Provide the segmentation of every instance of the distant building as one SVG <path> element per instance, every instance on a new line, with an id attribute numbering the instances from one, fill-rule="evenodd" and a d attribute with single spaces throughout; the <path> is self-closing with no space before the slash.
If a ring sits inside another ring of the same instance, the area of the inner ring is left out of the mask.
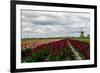
<path id="1" fill-rule="evenodd" d="M 87 35 L 88 39 L 90 36 L 88 33 Z"/>
<path id="2" fill-rule="evenodd" d="M 82 28 L 81 26 L 80 37 L 84 37 L 84 30 L 83 32 Z"/>

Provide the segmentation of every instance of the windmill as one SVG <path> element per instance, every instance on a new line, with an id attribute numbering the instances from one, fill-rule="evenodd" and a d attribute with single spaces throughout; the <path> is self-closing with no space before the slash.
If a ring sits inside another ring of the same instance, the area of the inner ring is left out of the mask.
<path id="1" fill-rule="evenodd" d="M 80 35 L 78 36 L 82 38 L 86 36 L 84 36 L 85 31 L 83 31 L 84 26 L 83 28 L 81 25 L 80 30 L 75 30 L 70 32 L 70 31 L 67 33 L 79 33 Z"/>
<path id="2" fill-rule="evenodd" d="M 80 37 L 84 37 L 84 31 L 82 30 L 83 28 L 81 26 Z"/>

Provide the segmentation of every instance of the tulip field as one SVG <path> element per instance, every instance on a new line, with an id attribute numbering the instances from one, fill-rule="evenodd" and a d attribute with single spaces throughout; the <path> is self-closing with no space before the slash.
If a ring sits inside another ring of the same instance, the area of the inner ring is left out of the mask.
<path id="1" fill-rule="evenodd" d="M 71 38 L 61 38 L 57 39 L 59 38 L 53 39 L 54 38 L 49 39 L 51 38 L 47 39 L 43 38 L 44 39 L 23 39 L 21 42 L 21 61 L 22 63 L 35 62 L 43 62 L 56 61 L 60 61 L 75 60 L 85 60 L 90 59 L 90 44 L 86 42 L 83 42 L 77 39 Z M 79 59 L 76 57 L 80 57 L 80 59 Z"/>

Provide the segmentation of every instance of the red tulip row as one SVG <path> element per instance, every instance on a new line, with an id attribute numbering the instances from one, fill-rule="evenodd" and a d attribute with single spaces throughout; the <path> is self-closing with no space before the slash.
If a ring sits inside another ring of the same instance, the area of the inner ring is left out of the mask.
<path id="1" fill-rule="evenodd" d="M 90 57 L 89 53 L 90 45 L 88 43 L 77 41 L 79 40 L 69 39 L 68 40 L 75 49 L 77 49 L 84 55 L 85 59 L 89 59 Z"/>
<path id="2" fill-rule="evenodd" d="M 46 44 L 42 44 L 35 47 L 36 48 L 30 47 L 32 48 L 21 49 L 23 50 L 22 53 L 22 61 L 25 62 L 34 62 L 47 61 L 55 61 L 60 60 L 60 61 L 65 59 L 66 57 L 65 56 L 65 52 L 67 52 L 63 49 L 67 49 L 68 45 L 67 40 L 57 40 L 59 41 L 50 42 Z"/>
<path id="3" fill-rule="evenodd" d="M 67 58 L 65 57 L 67 56 L 65 55 L 70 56 L 70 55 L 67 55 L 68 54 L 69 53 L 68 49 L 69 47 L 68 40 L 70 42 L 72 46 L 84 55 L 85 59 L 89 59 L 90 57 L 88 49 L 89 50 L 90 49 L 90 45 L 86 43 L 81 42 L 73 39 L 63 39 L 61 40 L 53 41 L 45 43 L 38 43 L 40 42 L 36 43 L 38 42 L 33 43 L 33 42 L 29 44 L 25 44 L 25 43 L 21 45 L 22 47 L 22 51 L 23 49 L 22 53 L 24 54 L 22 55 L 23 59 L 22 57 L 23 61 L 25 57 L 26 61 L 33 61 L 31 62 L 36 61 L 34 62 L 42 61 L 46 61 L 51 60 L 49 61 L 63 60 Z"/>
<path id="4" fill-rule="evenodd" d="M 63 48 L 67 48 L 68 46 L 68 44 L 66 40 L 58 40 L 60 41 L 50 42 L 46 44 L 43 44 L 34 48 L 33 51 L 35 52 L 39 52 L 43 50 L 45 50 L 49 48 L 50 52 L 49 53 L 53 55 L 57 55 L 61 53 L 61 51 Z"/>

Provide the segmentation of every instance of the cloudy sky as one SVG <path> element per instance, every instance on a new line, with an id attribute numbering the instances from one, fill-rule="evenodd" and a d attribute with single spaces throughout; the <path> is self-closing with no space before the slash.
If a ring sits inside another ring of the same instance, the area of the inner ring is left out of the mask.
<path id="1" fill-rule="evenodd" d="M 58 37 L 73 36 L 80 36 L 81 26 L 83 29 L 84 32 L 85 30 L 85 35 L 89 34 L 90 32 L 90 15 L 89 13 L 77 12 L 79 13 L 75 12 L 62 12 L 58 11 L 60 12 L 48 11 L 34 11 L 26 10 L 22 10 L 21 20 L 22 29 L 21 34 L 22 32 L 22 38 L 32 38 L 30 37 L 37 38 L 41 38 L 54 37 Z"/>

